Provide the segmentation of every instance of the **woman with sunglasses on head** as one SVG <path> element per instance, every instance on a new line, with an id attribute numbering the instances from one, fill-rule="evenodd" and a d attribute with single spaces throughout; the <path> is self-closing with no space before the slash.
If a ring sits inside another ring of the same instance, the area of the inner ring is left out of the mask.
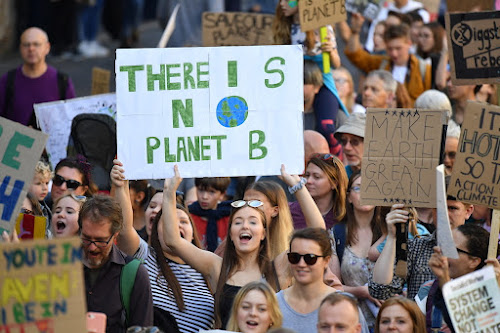
<path id="1" fill-rule="evenodd" d="M 72 193 L 70 194 L 66 194 L 58 198 L 54 203 L 52 211 L 53 211 L 51 227 L 51 232 L 55 238 L 68 237 L 77 236 L 80 232 L 80 228 L 78 222 L 79 213 L 81 208 L 86 200 L 86 196 L 77 196 Z"/>
<path id="2" fill-rule="evenodd" d="M 328 229 L 343 219 L 346 211 L 345 205 L 346 199 L 346 193 L 348 180 L 344 165 L 336 156 L 329 154 L 316 154 L 308 161 L 304 178 L 301 179 L 300 186 L 305 186 L 314 200 L 323 218 Z M 307 226 L 305 217 L 303 213 L 303 206 L 296 202 L 292 202 L 290 207 L 295 229 L 300 229 Z"/>
<path id="3" fill-rule="evenodd" d="M 332 247 L 329 234 L 325 229 L 319 228 L 305 228 L 294 232 L 291 239 L 287 256 L 294 279 L 294 283 L 290 288 L 280 291 L 277 295 L 278 301 L 283 317 L 283 327 L 292 329 L 298 332 L 315 332 L 318 316 L 318 310 L 323 297 L 337 290 L 326 285 L 323 281 L 323 275 L 327 268 L 329 260 L 332 254 Z"/>
<path id="4" fill-rule="evenodd" d="M 249 282 L 264 280 L 276 290 L 288 285 L 288 276 L 284 276 L 285 270 L 276 270 L 272 262 L 269 258 L 269 247 L 266 232 L 267 224 L 262 202 L 257 200 L 246 201 L 240 200 L 231 203 L 234 209 L 230 216 L 225 250 L 223 259 L 212 252 L 202 250 L 194 246 L 180 237 L 179 229 L 174 217 L 176 190 L 181 180 L 177 166 L 174 166 L 175 176 L 164 181 L 163 220 L 164 224 L 163 236 L 167 246 L 180 257 L 198 271 L 207 276 L 211 289 L 215 291 L 216 305 L 216 327 L 225 328 L 234 297 L 240 288 Z M 297 189 L 297 197 L 305 204 L 305 212 L 312 224 L 325 225 L 309 194 L 305 188 Z M 281 170 L 286 182 L 298 181 L 298 177 L 287 175 L 283 165 Z"/>
<path id="5" fill-rule="evenodd" d="M 98 192 L 98 187 L 92 182 L 91 173 L 91 166 L 88 162 L 85 157 L 81 155 L 78 155 L 73 158 L 66 158 L 62 160 L 57 164 L 54 172 L 54 176 L 52 180 L 51 197 L 52 202 L 54 202 L 63 195 L 70 192 L 76 195 L 80 195 L 91 196 Z"/>
<path id="6" fill-rule="evenodd" d="M 114 159 L 114 165 L 110 174 L 114 191 L 114 196 L 121 206 L 124 219 L 124 226 L 117 239 L 117 244 L 120 249 L 127 254 L 143 261 L 148 271 L 152 292 L 155 311 L 154 317 L 155 323 L 164 318 L 160 313 L 163 311 L 168 312 L 174 317 L 181 333 L 196 333 L 200 330 L 208 330 L 213 327 L 214 317 L 214 299 L 207 283 L 206 277 L 187 264 L 168 247 L 164 240 L 162 212 L 163 195 L 161 191 L 154 194 L 145 212 L 146 228 L 149 238 L 149 245 L 140 237 L 134 227 L 133 220 L 133 212 L 130 199 L 128 182 L 125 178 L 123 166 L 120 161 Z M 184 207 L 174 202 L 174 209 L 170 212 L 173 221 L 177 226 L 177 234 L 196 248 L 200 248 L 201 245 L 189 213 Z"/>

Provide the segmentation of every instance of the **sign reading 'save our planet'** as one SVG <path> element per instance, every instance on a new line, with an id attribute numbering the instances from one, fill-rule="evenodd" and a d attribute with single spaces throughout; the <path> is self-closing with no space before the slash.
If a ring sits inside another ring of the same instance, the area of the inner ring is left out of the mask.
<path id="1" fill-rule="evenodd" d="M 337 22 L 345 21 L 347 19 L 346 4 L 346 0 L 303 0 L 298 2 L 300 26 L 302 31 L 314 30 L 327 25 L 331 25 Z"/>
<path id="2" fill-rule="evenodd" d="M 500 11 L 487 11 L 485 12 L 457 13 L 447 14 L 445 18 L 448 38 L 450 58 L 450 63 L 453 83 L 457 84 L 500 83 Z"/>
<path id="3" fill-rule="evenodd" d="M 301 86 L 303 71 L 302 47 L 290 46 L 254 46 L 198 48 L 150 49 L 118 49 L 116 57 L 117 109 L 117 130 L 118 158 L 123 161 L 128 179 L 166 178 L 173 175 L 173 165 L 178 164 L 182 177 L 244 176 L 249 175 L 279 175 L 281 164 L 285 164 L 289 173 L 301 173 L 303 168 L 303 92 Z"/>

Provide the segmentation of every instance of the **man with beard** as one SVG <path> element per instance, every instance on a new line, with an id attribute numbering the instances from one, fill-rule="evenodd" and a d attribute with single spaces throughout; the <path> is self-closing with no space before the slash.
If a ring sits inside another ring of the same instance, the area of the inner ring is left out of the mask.
<path id="1" fill-rule="evenodd" d="M 117 202 L 109 197 L 98 195 L 85 202 L 79 214 L 79 224 L 81 231 L 80 237 L 82 242 L 87 304 L 88 311 L 105 313 L 107 317 L 107 323 L 106 332 L 125 332 L 128 326 L 151 326 L 153 322 L 153 306 L 148 274 L 142 264 L 138 267 L 130 297 L 130 306 L 127 314 L 124 306 L 120 289 L 120 280 L 123 267 L 131 260 L 114 245 L 117 236 L 123 225 L 123 219 L 121 209 Z"/>

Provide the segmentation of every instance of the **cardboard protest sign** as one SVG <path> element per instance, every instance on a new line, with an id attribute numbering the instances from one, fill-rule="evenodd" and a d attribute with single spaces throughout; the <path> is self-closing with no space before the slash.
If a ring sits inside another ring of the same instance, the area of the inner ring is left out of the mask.
<path id="1" fill-rule="evenodd" d="M 345 0 L 309 0 L 307 1 L 298 1 L 300 26 L 302 31 L 314 30 L 327 25 L 332 25 L 337 22 L 345 21 L 347 18 L 347 14 L 345 6 Z"/>
<path id="2" fill-rule="evenodd" d="M 367 19 L 373 21 L 377 16 L 380 9 L 380 4 L 381 0 L 345 0 L 345 7 L 348 12 L 355 13 L 359 13 Z"/>
<path id="3" fill-rule="evenodd" d="M 41 130 L 49 135 L 46 148 L 51 164 L 55 167 L 59 161 L 65 158 L 70 134 L 72 121 L 75 116 L 85 113 L 103 113 L 116 118 L 116 97 L 114 93 L 110 93 L 67 100 L 35 104 L 34 108 Z"/>
<path id="4" fill-rule="evenodd" d="M 500 166 L 499 153 L 500 107 L 484 103 L 474 102 L 468 102 L 460 136 L 456 158 L 451 176 L 451 182 L 448 189 L 448 194 L 456 197 L 458 201 L 487 206 L 493 209 L 500 209 Z"/>
<path id="5" fill-rule="evenodd" d="M 302 47 L 295 45 L 282 46 L 256 46 L 196 48 L 148 49 L 118 49 L 116 59 L 117 103 L 120 111 L 117 116 L 117 132 L 118 158 L 124 163 L 127 179 L 159 179 L 172 176 L 174 163 L 178 165 L 182 177 L 244 176 L 249 175 L 274 175 L 280 173 L 280 165 L 284 163 L 290 173 L 301 173 L 303 168 L 303 93 L 302 89 L 303 63 Z"/>
<path id="6" fill-rule="evenodd" d="M 429 13 L 429 14 L 433 15 L 433 14 L 437 15 L 439 11 L 440 2 L 442 2 L 439 0 L 417 0 L 422 3 L 424 7 Z"/>
<path id="7" fill-rule="evenodd" d="M 447 0 L 447 8 L 448 12 L 469 12 L 475 10 L 490 10 L 494 9 L 494 0 L 481 0 L 467 1 Z"/>
<path id="8" fill-rule="evenodd" d="M 95 67 L 92 70 L 92 80 L 91 95 L 95 95 L 100 94 L 109 93 L 110 79 L 111 71 L 107 70 L 101 68 Z"/>
<path id="9" fill-rule="evenodd" d="M 268 14 L 263 14 L 236 12 L 204 12 L 202 18 L 202 32 L 203 46 L 240 46 L 263 45 L 270 45 L 274 44 L 273 40 L 272 25 L 274 19 L 274 15 Z"/>
<path id="10" fill-rule="evenodd" d="M 16 221 L 16 228 L 17 234 L 19 239 L 44 239 L 46 230 L 47 218 L 43 216 L 37 216 L 26 214 L 20 213 Z"/>
<path id="11" fill-rule="evenodd" d="M 67 332 L 86 333 L 85 315 L 86 311 L 83 278 L 81 243 L 78 238 L 61 239 L 26 241 L 18 243 L 4 244 L 0 245 L 0 273 L 0 287 L 1 291 L 0 306 L 1 312 L 0 332 Z"/>
<path id="12" fill-rule="evenodd" d="M 443 286 L 443 294 L 449 314 L 456 332 L 498 332 L 500 329 L 500 293 L 494 270 L 490 265 L 484 268 L 460 277 L 450 281 Z"/>
<path id="13" fill-rule="evenodd" d="M 449 58 L 451 70 L 451 77 L 453 84 L 462 85 L 468 84 L 475 85 L 479 83 L 500 83 L 500 48 L 500 11 L 492 11 L 488 12 L 480 12 L 447 14 L 445 18 L 449 49 Z"/>
<path id="14" fill-rule="evenodd" d="M 436 185 L 435 168 L 439 165 L 443 125 L 447 125 L 447 110 L 391 109 L 372 109 L 368 107 L 364 141 L 364 150 L 362 164 L 363 180 L 361 186 L 361 201 L 363 205 L 391 206 L 396 203 L 403 203 L 409 206 L 436 208 Z"/>
<path id="15" fill-rule="evenodd" d="M 5 230 L 9 232 L 13 230 L 24 199 L 30 185 L 33 180 L 35 166 L 43 151 L 48 135 L 4 118 L 0 117 L 0 234 Z"/>

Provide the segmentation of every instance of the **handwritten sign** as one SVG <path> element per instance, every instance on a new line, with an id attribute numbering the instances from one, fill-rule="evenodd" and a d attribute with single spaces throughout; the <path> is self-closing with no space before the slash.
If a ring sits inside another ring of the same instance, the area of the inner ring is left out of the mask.
<path id="1" fill-rule="evenodd" d="M 72 99 L 69 100 L 35 104 L 34 108 L 41 130 L 45 133 L 49 134 L 49 138 L 47 142 L 47 152 L 52 166 L 56 166 L 58 162 L 66 157 L 67 146 L 71 130 L 72 119 L 77 115 L 85 113 L 104 113 L 116 118 L 116 97 L 114 93 L 109 94 L 105 94 Z"/>
<path id="2" fill-rule="evenodd" d="M 448 40 L 450 46 L 449 51 L 452 83 L 459 85 L 485 83 L 500 83 L 500 11 L 492 11 L 488 12 L 480 12 L 447 14 L 445 18 Z"/>
<path id="3" fill-rule="evenodd" d="M 240 46 L 263 45 L 270 45 L 274 44 L 273 39 L 272 26 L 274 15 L 264 14 L 224 12 L 220 13 L 210 12 L 204 12 L 202 18 L 202 30 L 203 46 Z"/>
<path id="4" fill-rule="evenodd" d="M 172 176 L 174 164 L 178 164 L 182 177 L 200 177 L 266 175 L 280 174 L 280 164 L 285 164 L 290 173 L 300 173 L 303 167 L 302 111 L 303 107 L 303 92 L 301 87 L 303 66 L 301 47 L 296 45 L 282 46 L 255 46 L 195 48 L 149 49 L 118 49 L 116 64 L 118 116 L 117 121 L 117 139 L 118 157 L 126 166 L 126 176 L 130 179 L 159 179 Z"/>
<path id="5" fill-rule="evenodd" d="M 111 71 L 107 70 L 101 68 L 95 67 L 92 70 L 92 82 L 91 95 L 94 95 L 108 93 L 110 92 L 109 85 L 110 87 L 110 79 Z"/>
<path id="6" fill-rule="evenodd" d="M 360 13 L 364 17 L 372 21 L 376 18 L 380 9 L 380 4 L 381 0 L 345 0 L 345 7 L 348 12 L 355 13 Z"/>
<path id="7" fill-rule="evenodd" d="M 345 21 L 347 18 L 347 14 L 345 4 L 345 0 L 307 0 L 307 1 L 298 1 L 299 11 L 299 17 L 301 30 L 304 31 L 314 30 L 327 25 L 331 25 L 337 22 Z"/>
<path id="8" fill-rule="evenodd" d="M 0 247 L 0 290 L 0 332 L 67 332 L 82 333 L 86 332 L 85 319 L 85 305 L 83 275 L 81 259 L 81 244 L 78 238 L 64 239 L 25 241 L 20 243 L 4 244 Z"/>
<path id="9" fill-rule="evenodd" d="M 449 314 L 456 332 L 498 332 L 500 328 L 500 292 L 492 265 L 482 269 L 457 278 L 445 284 L 443 288 L 443 294 Z"/>
<path id="10" fill-rule="evenodd" d="M 20 213 L 16 221 L 16 228 L 17 234 L 19 239 L 44 239 L 45 237 L 47 221 L 47 218 L 43 216 L 37 216 L 26 214 Z"/>
<path id="11" fill-rule="evenodd" d="M 499 158 L 500 150 L 500 107 L 484 103 L 469 102 L 466 109 L 465 116 L 459 141 L 457 153 L 448 193 L 454 196 L 460 201 L 487 206 L 494 209 L 500 209 L 500 162 Z"/>
<path id="12" fill-rule="evenodd" d="M 29 187 L 33 179 L 35 166 L 43 151 L 48 136 L 45 134 L 4 118 L 0 117 L 0 234 L 5 230 L 9 232 L 13 230 L 23 201 L 26 196 Z"/>
<path id="13" fill-rule="evenodd" d="M 395 203 L 402 203 L 410 206 L 423 207 L 436 207 L 436 183 L 435 169 L 439 164 L 443 125 L 447 124 L 446 110 L 392 109 L 367 109 L 367 117 L 364 141 L 364 151 L 362 163 L 363 181 L 361 185 L 361 200 L 363 205 L 391 206 Z"/>

